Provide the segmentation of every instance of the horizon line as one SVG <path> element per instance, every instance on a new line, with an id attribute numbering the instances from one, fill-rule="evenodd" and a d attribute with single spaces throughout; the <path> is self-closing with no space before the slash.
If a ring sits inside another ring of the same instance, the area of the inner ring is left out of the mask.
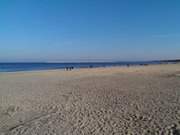
<path id="1" fill-rule="evenodd" d="M 161 59 L 157 60 L 159 59 L 153 60 L 126 60 L 128 61 L 124 60 L 120 60 L 104 61 L 87 61 L 89 60 L 85 61 L 7 61 L 9 62 L 0 61 L 0 63 L 111 63 L 126 62 L 172 62 L 170 61 L 175 62 L 177 61 L 180 62 L 180 57 L 178 60 L 178 58 L 176 59 Z"/>

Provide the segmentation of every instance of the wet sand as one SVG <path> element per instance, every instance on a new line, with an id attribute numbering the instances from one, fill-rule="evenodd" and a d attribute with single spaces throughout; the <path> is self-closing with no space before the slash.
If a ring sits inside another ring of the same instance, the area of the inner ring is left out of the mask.
<path id="1" fill-rule="evenodd" d="M 120 135 L 133 134 L 142 135 L 140 134 L 149 135 L 180 135 L 180 64 L 163 64 L 161 65 L 138 66 L 130 67 L 117 67 L 105 68 L 83 69 L 76 69 L 72 71 L 55 70 L 51 71 L 37 71 L 27 72 L 5 73 L 0 73 L 0 135 L 63 135 Z"/>

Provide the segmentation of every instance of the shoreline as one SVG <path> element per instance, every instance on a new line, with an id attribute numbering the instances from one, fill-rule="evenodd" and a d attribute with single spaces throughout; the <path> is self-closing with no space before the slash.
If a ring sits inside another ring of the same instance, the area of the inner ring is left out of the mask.
<path id="1" fill-rule="evenodd" d="M 77 70 L 88 69 L 93 69 L 108 68 L 119 68 L 123 67 L 127 68 L 134 67 L 143 67 L 148 66 L 163 65 L 173 65 L 180 64 L 180 62 L 172 62 L 168 63 L 170 62 L 164 62 L 166 63 L 162 63 L 146 64 L 137 64 L 129 65 L 131 64 L 120 65 L 112 66 L 114 65 L 108 66 L 97 66 L 91 67 L 91 65 L 88 66 L 90 67 L 74 67 L 70 66 L 74 69 L 68 70 L 71 71 Z M 55 71 L 69 71 L 65 69 L 70 67 L 63 67 L 65 68 L 46 69 L 34 69 L 30 70 L 32 69 L 26 70 L 10 71 L 0 71 L 0 74 L 11 73 L 20 73 L 31 72 L 29 73 L 34 72 L 40 72 Z"/>

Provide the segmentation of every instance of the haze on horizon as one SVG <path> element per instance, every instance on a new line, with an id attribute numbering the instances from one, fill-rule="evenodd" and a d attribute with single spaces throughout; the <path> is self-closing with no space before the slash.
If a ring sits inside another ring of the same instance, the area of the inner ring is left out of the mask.
<path id="1" fill-rule="evenodd" d="M 51 62 L 68 61 L 126 61 L 147 60 L 176 59 L 180 58 L 180 0 L 152 0 L 148 1 L 142 0 L 80 0 L 18 0 L 2 0 L 0 3 L 0 62 L 13 62 L 20 61 L 27 62 L 36 61 L 34 62 L 43 61 Z"/>

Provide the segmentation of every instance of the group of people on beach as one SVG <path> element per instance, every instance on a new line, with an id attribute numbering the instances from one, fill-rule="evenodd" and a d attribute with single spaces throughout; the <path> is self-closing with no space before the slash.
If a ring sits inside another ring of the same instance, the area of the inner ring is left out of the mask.
<path id="1" fill-rule="evenodd" d="M 65 67 L 66 72 L 67 71 L 70 71 L 74 69 L 74 67 L 72 66 L 68 67 Z M 141 66 L 148 66 L 150 64 L 138 64 Z M 125 65 L 128 67 L 133 66 L 130 64 Z M 93 66 L 91 65 L 87 68 L 93 68 Z"/>
<path id="2" fill-rule="evenodd" d="M 70 71 L 74 69 L 74 67 L 72 66 L 68 67 L 65 67 L 66 72 L 67 71 Z M 93 68 L 93 66 L 91 65 L 87 68 Z"/>
<path id="3" fill-rule="evenodd" d="M 74 69 L 74 67 L 72 66 L 68 67 L 65 67 L 66 72 L 67 71 L 70 71 Z M 144 63 L 142 64 L 138 64 L 141 66 L 148 66 L 150 64 Z M 128 67 L 134 66 L 131 64 L 126 64 L 127 68 Z M 93 65 L 89 65 L 88 69 L 89 68 L 93 68 Z"/>
<path id="4" fill-rule="evenodd" d="M 66 71 L 70 71 L 74 69 L 74 67 L 65 67 L 65 68 Z"/>

